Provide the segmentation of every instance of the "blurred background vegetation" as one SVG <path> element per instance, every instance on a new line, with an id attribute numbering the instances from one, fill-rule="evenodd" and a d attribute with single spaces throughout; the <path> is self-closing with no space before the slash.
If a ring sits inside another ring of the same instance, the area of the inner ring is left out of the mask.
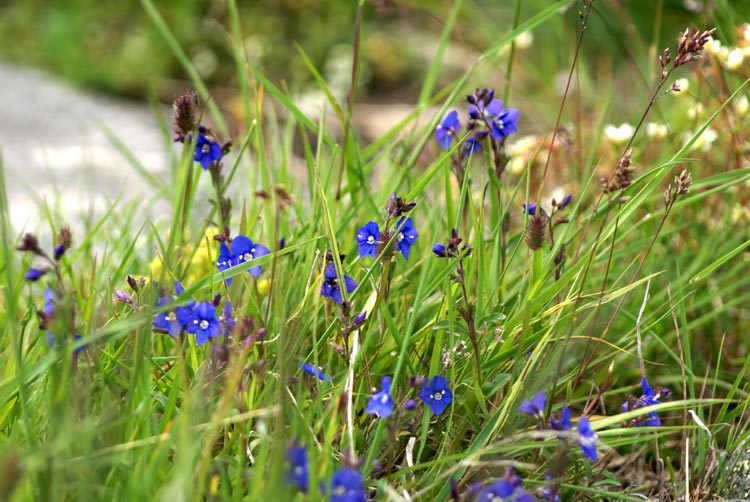
<path id="1" fill-rule="evenodd" d="M 0 8 L 0 58 L 43 68 L 82 87 L 140 99 L 151 93 L 168 102 L 175 92 L 189 85 L 186 75 L 167 44 L 154 27 L 138 0 L 103 2 L 96 0 L 6 0 Z M 238 3 L 248 60 L 275 81 L 283 81 L 292 89 L 301 89 L 312 80 L 294 44 L 299 44 L 321 71 L 350 59 L 357 3 L 353 0 L 255 0 Z M 418 93 L 423 75 L 430 61 L 451 2 L 428 0 L 367 0 L 364 7 L 362 58 L 364 65 L 361 96 L 371 101 L 392 100 L 408 101 Z M 590 53 L 583 61 L 605 61 L 615 69 L 636 60 L 631 57 L 654 44 L 658 47 L 670 46 L 684 27 L 704 18 L 706 26 L 718 26 L 722 42 L 732 42 L 734 27 L 750 18 L 750 2 L 730 2 L 723 0 L 596 0 L 584 50 Z M 216 93 L 230 95 L 237 85 L 229 47 L 229 18 L 227 2 L 203 0 L 158 1 L 154 2 L 203 78 Z M 447 82 L 456 77 L 471 60 L 472 53 L 478 53 L 511 28 L 515 13 L 515 1 L 469 0 L 464 3 L 451 46 L 459 50 L 441 76 Z M 549 70 L 568 65 L 579 11 L 575 5 L 560 18 L 559 24 L 534 34 L 534 60 L 538 62 L 538 82 L 548 82 Z M 552 3 L 546 0 L 523 0 L 520 20 L 526 19 Z"/>

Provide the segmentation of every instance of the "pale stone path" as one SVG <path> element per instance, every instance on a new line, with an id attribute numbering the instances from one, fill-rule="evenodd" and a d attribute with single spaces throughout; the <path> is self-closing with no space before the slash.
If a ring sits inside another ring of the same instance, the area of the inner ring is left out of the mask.
<path id="1" fill-rule="evenodd" d="M 169 152 L 177 150 L 158 128 L 154 112 L 147 104 L 100 95 L 77 88 L 58 78 L 41 71 L 11 64 L 0 60 L 0 147 L 13 227 L 17 233 L 28 231 L 45 233 L 47 226 L 44 216 L 42 200 L 60 209 L 62 221 L 76 228 L 83 214 L 103 215 L 118 196 L 121 204 L 135 199 L 143 202 L 140 207 L 146 216 L 155 217 L 166 214 L 169 206 L 163 202 L 153 208 L 150 202 L 156 191 L 128 162 L 105 134 L 104 127 L 108 128 L 139 160 L 148 171 L 163 178 L 167 177 L 170 163 Z M 355 128 L 371 140 L 385 133 L 413 111 L 413 104 L 369 104 L 357 104 L 354 119 Z M 292 158 L 291 168 L 296 169 L 302 179 L 307 175 L 303 159 Z M 167 120 L 170 112 L 166 107 L 163 111 Z M 316 95 L 316 100 L 325 101 L 323 95 Z"/>
<path id="2" fill-rule="evenodd" d="M 153 190 L 114 147 L 102 129 L 102 124 L 111 129 L 123 144 L 135 153 L 147 170 L 165 177 L 168 167 L 168 145 L 158 127 L 153 111 L 146 105 L 85 92 L 41 71 L 21 67 L 0 61 L 0 145 L 12 221 L 15 230 L 38 230 L 40 226 L 40 200 L 58 201 L 66 216 L 73 218 L 93 208 L 97 213 L 109 206 L 109 202 L 121 196 L 126 200 L 153 194 Z"/>

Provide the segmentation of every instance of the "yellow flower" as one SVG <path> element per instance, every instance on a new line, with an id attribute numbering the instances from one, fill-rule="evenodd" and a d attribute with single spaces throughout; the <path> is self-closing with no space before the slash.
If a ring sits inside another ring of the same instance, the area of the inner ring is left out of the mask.
<path id="1" fill-rule="evenodd" d="M 213 247 L 214 240 L 213 237 L 219 231 L 215 228 L 207 228 L 202 239 L 192 254 L 191 260 L 186 275 L 185 280 L 188 284 L 194 282 L 210 274 L 215 270 L 214 263 L 217 252 Z M 210 245 L 212 249 L 208 249 Z"/>
<path id="2" fill-rule="evenodd" d="M 185 247 L 183 257 L 190 257 L 190 262 L 185 277 L 180 279 L 188 283 L 192 283 L 212 273 L 215 269 L 214 263 L 217 253 L 216 249 L 209 249 L 209 246 L 213 247 L 214 240 L 213 237 L 219 231 L 215 228 L 207 228 L 203 237 L 195 248 Z M 163 272 L 162 257 L 157 255 L 151 262 L 149 266 L 151 277 L 159 279 Z"/>
<path id="3" fill-rule="evenodd" d="M 262 279 L 257 282 L 257 287 L 258 291 L 261 295 L 265 296 L 268 294 L 270 287 L 270 280 L 266 278 Z"/>

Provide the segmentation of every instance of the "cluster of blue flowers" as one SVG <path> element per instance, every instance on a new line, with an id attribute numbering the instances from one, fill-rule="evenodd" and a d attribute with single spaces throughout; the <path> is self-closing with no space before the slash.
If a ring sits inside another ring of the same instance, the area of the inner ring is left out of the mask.
<path id="1" fill-rule="evenodd" d="M 494 89 L 479 89 L 466 97 L 469 104 L 467 132 L 468 137 L 463 141 L 463 150 L 466 157 L 480 149 L 483 141 L 488 136 L 496 142 L 502 142 L 509 135 L 517 132 L 517 124 L 520 114 L 519 110 L 512 108 L 506 108 L 502 101 L 494 98 Z M 461 124 L 457 110 L 452 110 L 446 115 L 441 123 L 436 127 L 435 138 L 444 150 L 450 149 L 454 141 L 459 138 Z"/>
<path id="2" fill-rule="evenodd" d="M 409 259 L 409 252 L 419 236 L 411 218 L 401 216 L 415 208 L 415 202 L 406 202 L 394 193 L 387 203 L 387 215 L 383 230 L 375 221 L 368 222 L 357 231 L 356 238 L 360 259 L 369 256 L 389 261 L 395 253 L 400 252 L 405 259 Z M 325 269 L 321 290 L 321 295 L 331 299 L 338 304 L 344 304 L 344 296 L 342 292 L 341 280 L 342 280 L 347 294 L 353 292 L 357 287 L 357 282 L 348 275 L 338 276 L 334 263 L 331 262 Z M 399 216 L 395 231 L 388 230 L 389 222 Z M 359 320 L 355 319 L 354 325 L 360 324 L 363 318 Z M 395 248 L 389 245 L 393 239 Z M 359 316 L 365 316 L 362 312 Z"/>
<path id="3" fill-rule="evenodd" d="M 535 502 L 536 498 L 531 494 L 525 491 L 521 485 L 521 477 L 510 474 L 511 479 L 500 479 L 482 488 L 479 493 L 478 502 Z"/>
<path id="4" fill-rule="evenodd" d="M 351 466 L 344 466 L 333 474 L 330 481 L 330 502 L 366 502 L 366 495 L 363 476 L 357 469 Z M 309 462 L 307 451 L 303 446 L 294 443 L 286 449 L 286 458 L 287 466 L 286 477 L 287 483 L 294 485 L 301 493 L 309 493 Z M 320 490 L 325 493 L 327 489 L 326 485 L 321 483 Z"/>
<path id="5" fill-rule="evenodd" d="M 657 387 L 655 391 L 643 376 L 641 382 L 643 393 L 642 397 L 636 398 L 633 396 L 629 396 L 627 401 L 622 404 L 621 408 L 624 413 L 640 408 L 662 403 L 659 398 L 668 397 L 672 394 L 668 389 Z M 648 413 L 645 418 L 641 416 L 636 418 L 634 421 L 636 427 L 647 426 L 661 426 L 660 419 L 656 410 Z"/>
<path id="6" fill-rule="evenodd" d="M 462 241 L 458 234 L 457 229 L 453 228 L 451 231 L 451 236 L 448 240 L 447 245 L 442 243 L 435 243 L 432 250 L 434 254 L 441 258 L 452 258 L 459 257 L 462 253 L 466 253 L 470 252 L 470 248 L 465 244 L 459 248 Z"/>
<path id="7" fill-rule="evenodd" d="M 29 254 L 46 262 L 46 266 L 31 267 L 24 275 L 25 280 L 33 283 L 38 281 L 47 274 L 50 270 L 54 270 L 56 278 L 58 282 L 57 287 L 59 292 L 65 294 L 60 273 L 60 263 L 65 253 L 72 246 L 72 235 L 69 227 L 61 227 L 58 233 L 57 242 L 53 249 L 51 256 L 42 249 L 35 235 L 28 233 L 24 234 L 21 243 L 16 249 L 21 252 Z M 57 305 L 60 300 L 52 287 L 47 287 L 43 295 L 44 301 L 43 308 L 37 312 L 40 319 L 39 327 L 45 331 L 45 335 L 50 347 L 54 347 L 56 342 L 61 343 L 67 342 L 68 333 L 69 335 L 72 331 L 74 342 L 82 338 L 77 329 L 72 329 L 75 325 L 75 306 L 70 309 L 68 323 L 55 322 Z M 85 346 L 80 346 L 74 352 L 74 359 L 78 356 Z M 58 341 L 56 335 L 60 335 Z"/>
<path id="8" fill-rule="evenodd" d="M 445 410 L 453 401 L 453 394 L 450 388 L 449 381 L 439 375 L 425 380 L 418 395 L 421 401 L 427 405 L 433 414 L 438 415 L 442 414 Z M 381 383 L 381 390 L 373 394 L 369 400 L 366 409 L 366 413 L 384 419 L 392 415 L 394 406 L 391 391 L 392 378 L 387 376 L 382 378 Z M 404 402 L 403 408 L 408 410 L 415 409 L 416 403 L 410 399 Z"/>
<path id="9" fill-rule="evenodd" d="M 230 268 L 238 265 L 270 254 L 270 249 L 261 244 L 255 243 L 249 238 L 243 235 L 238 235 L 231 240 L 231 252 L 225 241 L 220 243 L 219 254 L 217 264 L 218 270 L 222 272 Z M 262 270 L 260 264 L 246 269 L 251 276 L 256 277 L 260 276 Z M 227 285 L 231 285 L 232 277 L 226 279 Z"/>
<path id="10" fill-rule="evenodd" d="M 597 435 L 593 430 L 587 417 L 583 416 L 578 419 L 578 442 L 583 454 L 591 460 L 596 461 L 598 457 L 596 447 Z M 519 407 L 518 411 L 532 416 L 543 422 L 546 405 L 546 391 L 541 391 L 535 395 L 528 401 L 523 401 Z M 548 423 L 553 430 L 562 431 L 567 431 L 572 430 L 571 411 L 566 405 L 562 410 L 560 420 L 550 419 Z"/>
<path id="11" fill-rule="evenodd" d="M 393 236 L 389 233 L 383 233 L 386 235 L 381 236 L 381 232 L 377 223 L 371 221 L 358 230 L 356 237 L 360 259 L 368 255 L 376 259 L 384 247 Z M 411 218 L 400 217 L 396 225 L 396 242 L 397 250 L 402 253 L 403 257 L 408 260 L 410 250 L 418 238 L 418 233 L 415 228 Z"/>
<path id="12" fill-rule="evenodd" d="M 201 345 L 221 335 L 228 336 L 232 331 L 235 325 L 231 301 L 227 300 L 222 314 L 217 317 L 216 310 L 220 298 L 216 298 L 213 302 L 203 302 L 197 303 L 192 297 L 183 305 L 175 306 L 171 309 L 165 308 L 174 303 L 176 299 L 184 294 L 184 288 L 178 280 L 174 284 L 176 296 L 165 295 L 158 300 L 157 307 L 166 310 L 155 315 L 152 323 L 154 330 L 168 334 L 173 337 L 177 337 L 184 331 L 196 337 L 196 344 Z"/>
<path id="13" fill-rule="evenodd" d="M 558 211 L 563 209 L 570 204 L 572 198 L 572 194 L 566 194 L 562 201 L 558 202 L 554 199 L 552 199 L 553 214 Z M 531 203 L 527 204 L 523 203 L 522 208 L 524 213 L 532 216 L 536 215 L 538 209 L 542 214 L 547 215 L 542 208 L 538 207 L 537 203 Z"/>

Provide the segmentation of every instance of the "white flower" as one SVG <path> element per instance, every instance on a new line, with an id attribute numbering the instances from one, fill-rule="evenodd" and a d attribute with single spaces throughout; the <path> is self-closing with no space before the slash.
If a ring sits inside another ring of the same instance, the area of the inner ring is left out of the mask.
<path id="1" fill-rule="evenodd" d="M 682 95 L 688 90 L 689 86 L 689 81 L 685 78 L 680 78 L 675 80 L 672 86 L 672 90 L 673 94 L 678 95 Z"/>
<path id="2" fill-rule="evenodd" d="M 647 137 L 655 139 L 663 139 L 668 133 L 668 128 L 666 124 L 662 123 L 653 122 L 649 122 L 646 126 L 646 133 Z"/>
<path id="3" fill-rule="evenodd" d="M 526 168 L 528 164 L 527 158 L 519 156 L 515 156 L 510 158 L 507 167 L 509 171 L 512 175 L 518 175 L 522 173 Z"/>
<path id="4" fill-rule="evenodd" d="M 619 126 L 615 126 L 611 124 L 606 125 L 604 129 L 604 134 L 607 139 L 616 144 L 623 144 L 631 138 L 635 130 L 633 126 L 627 123 L 623 123 Z"/>
<path id="5" fill-rule="evenodd" d="M 530 160 L 537 151 L 541 139 L 533 135 L 527 135 L 516 139 L 513 143 L 506 145 L 506 152 L 510 159 L 508 166 L 509 171 L 513 174 L 520 174 L 525 170 Z"/>
<path id="6" fill-rule="evenodd" d="M 742 116 L 746 115 L 750 109 L 750 102 L 748 99 L 747 95 L 744 94 L 739 97 L 733 102 L 733 106 L 734 110 L 737 115 Z"/>
<path id="7" fill-rule="evenodd" d="M 750 23 L 744 23 L 738 31 L 741 33 L 741 40 L 745 42 L 750 43 Z"/>
<path id="8" fill-rule="evenodd" d="M 534 39 L 532 31 L 526 31 L 521 34 L 515 39 L 516 49 L 520 50 L 524 50 L 529 48 L 532 44 Z"/>
<path id="9" fill-rule="evenodd" d="M 730 70 L 735 70 L 739 69 L 742 65 L 744 60 L 744 53 L 742 49 L 738 48 L 733 48 L 727 53 L 725 58 L 722 61 L 725 67 Z"/>
<path id="10" fill-rule="evenodd" d="M 701 103 L 696 103 L 694 106 L 687 110 L 687 115 L 690 120 L 694 119 L 704 114 L 705 108 Z"/>
<path id="11" fill-rule="evenodd" d="M 697 137 L 691 148 L 693 150 L 700 150 L 706 152 L 710 150 L 712 144 L 718 137 L 718 133 L 714 129 L 710 128 L 706 128 L 701 135 Z M 684 142 L 686 143 L 692 138 L 693 134 L 689 132 L 685 134 Z"/>
<path id="12" fill-rule="evenodd" d="M 518 156 L 531 154 L 536 150 L 538 142 L 537 136 L 531 135 L 527 135 L 516 139 L 513 143 L 506 145 L 506 153 L 510 156 Z"/>
<path id="13" fill-rule="evenodd" d="M 715 57 L 719 56 L 722 51 L 722 45 L 720 41 L 710 36 L 704 46 L 704 50 L 705 50 L 710 54 Z"/>

